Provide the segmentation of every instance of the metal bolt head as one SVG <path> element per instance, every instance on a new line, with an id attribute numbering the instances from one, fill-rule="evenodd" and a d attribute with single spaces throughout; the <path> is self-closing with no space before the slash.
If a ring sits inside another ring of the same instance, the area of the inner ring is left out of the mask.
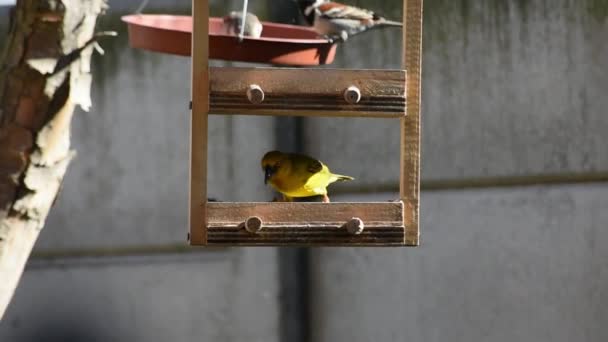
<path id="1" fill-rule="evenodd" d="M 253 104 L 259 104 L 263 101 L 265 96 L 264 92 L 260 86 L 256 84 L 250 84 L 246 92 L 247 97 L 249 101 Z"/>
<path id="2" fill-rule="evenodd" d="M 355 86 L 350 86 L 345 90 L 343 95 L 344 95 L 345 100 L 350 104 L 357 104 L 361 99 L 361 93 L 359 89 Z"/>
<path id="3" fill-rule="evenodd" d="M 255 216 L 253 216 L 248 218 L 245 220 L 244 225 L 245 230 L 246 230 L 251 233 L 256 233 L 262 229 L 262 221 L 259 217 Z"/>
<path id="4" fill-rule="evenodd" d="M 352 234 L 357 235 L 362 233 L 364 229 L 364 224 L 363 222 L 360 218 L 354 217 L 353 218 L 344 224 L 343 226 L 348 232 Z"/>

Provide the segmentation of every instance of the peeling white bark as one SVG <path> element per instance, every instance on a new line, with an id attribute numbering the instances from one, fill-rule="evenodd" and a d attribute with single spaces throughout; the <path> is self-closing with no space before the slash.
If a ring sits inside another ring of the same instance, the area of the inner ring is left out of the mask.
<path id="1" fill-rule="evenodd" d="M 106 0 L 22 0 L 17 4 L 15 22 L 11 30 L 6 49 L 0 60 L 0 319 L 2 318 L 17 285 L 31 251 L 59 192 L 68 166 L 76 153 L 70 149 L 70 126 L 74 110 L 77 105 L 88 111 L 91 105 L 90 92 L 92 79 L 90 64 L 94 44 L 87 44 L 93 37 L 97 17 L 106 9 Z M 75 50 L 79 57 L 66 64 L 66 56 Z M 56 70 L 57 65 L 66 67 L 62 70 Z"/>

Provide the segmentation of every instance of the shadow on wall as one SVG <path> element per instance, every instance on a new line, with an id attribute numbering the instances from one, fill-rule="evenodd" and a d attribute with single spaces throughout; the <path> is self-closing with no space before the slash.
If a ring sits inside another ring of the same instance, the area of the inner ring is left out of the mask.
<path id="1" fill-rule="evenodd" d="M 102 330 L 86 325 L 95 321 L 86 317 L 86 315 L 79 315 L 70 320 L 63 316 L 53 319 L 53 318 L 45 320 L 43 324 L 39 324 L 32 329 L 26 329 L 32 331 L 31 335 L 21 341 L 26 342 L 51 341 L 78 342 L 95 341 L 101 334 Z M 14 319 L 7 323 L 13 329 L 20 330 L 19 325 L 28 323 L 22 322 L 18 319 Z"/>
<path id="2" fill-rule="evenodd" d="M 2 53 L 4 49 L 4 45 L 6 41 L 6 36 L 7 38 L 9 28 L 8 25 L 9 19 L 8 21 L 10 11 L 8 6 L 6 7 L 0 6 L 0 54 Z"/>
<path id="3" fill-rule="evenodd" d="M 29 305 L 38 307 L 30 310 L 36 313 L 32 316 L 24 315 L 8 315 L 2 325 L 4 333 L 9 332 L 9 340 L 26 342 L 47 341 L 81 342 L 98 340 L 100 336 L 107 336 L 108 332 L 98 325 L 100 322 L 99 317 L 94 314 L 95 307 L 86 304 L 81 301 L 66 299 L 62 301 L 61 308 L 57 308 L 53 299 L 37 297 L 38 300 L 29 301 Z M 71 295 L 77 298 L 90 296 L 89 288 L 69 286 L 72 284 L 64 284 L 64 286 L 71 287 L 70 291 Z M 9 307 L 9 314 L 12 306 L 17 307 L 21 303 L 17 298 Z M 122 332 L 116 331 L 114 336 L 120 336 Z M 51 289 L 54 285 L 48 284 Z"/>

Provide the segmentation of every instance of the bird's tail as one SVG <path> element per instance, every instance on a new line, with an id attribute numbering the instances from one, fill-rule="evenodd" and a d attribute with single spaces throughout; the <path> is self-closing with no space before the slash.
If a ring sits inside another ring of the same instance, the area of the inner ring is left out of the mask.
<path id="1" fill-rule="evenodd" d="M 354 180 L 354 178 L 349 176 L 341 175 L 334 174 L 333 176 L 335 177 L 335 181 L 347 181 Z"/>
<path id="2" fill-rule="evenodd" d="M 380 24 L 384 26 L 390 26 L 401 27 L 403 26 L 402 22 L 394 21 L 383 19 L 379 21 L 378 24 Z"/>

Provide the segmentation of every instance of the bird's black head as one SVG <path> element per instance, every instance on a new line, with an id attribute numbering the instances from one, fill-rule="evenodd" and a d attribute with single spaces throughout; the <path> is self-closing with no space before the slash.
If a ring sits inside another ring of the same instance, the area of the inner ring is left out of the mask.
<path id="1" fill-rule="evenodd" d="M 264 184 L 267 184 L 268 182 L 278 170 L 280 168 L 282 161 L 285 157 L 284 153 L 277 151 L 270 151 L 263 156 L 261 163 L 262 168 L 264 172 Z"/>
<path id="2" fill-rule="evenodd" d="M 322 2 L 324 2 L 321 0 L 292 0 L 296 2 L 301 13 L 308 24 L 308 25 L 312 25 L 314 24 L 315 14 L 315 10 L 311 7 L 317 3 Z"/>
<path id="3" fill-rule="evenodd" d="M 278 168 L 270 166 L 266 166 L 264 169 L 264 174 L 265 172 L 264 179 L 264 184 L 267 184 L 268 182 L 276 172 Z"/>

